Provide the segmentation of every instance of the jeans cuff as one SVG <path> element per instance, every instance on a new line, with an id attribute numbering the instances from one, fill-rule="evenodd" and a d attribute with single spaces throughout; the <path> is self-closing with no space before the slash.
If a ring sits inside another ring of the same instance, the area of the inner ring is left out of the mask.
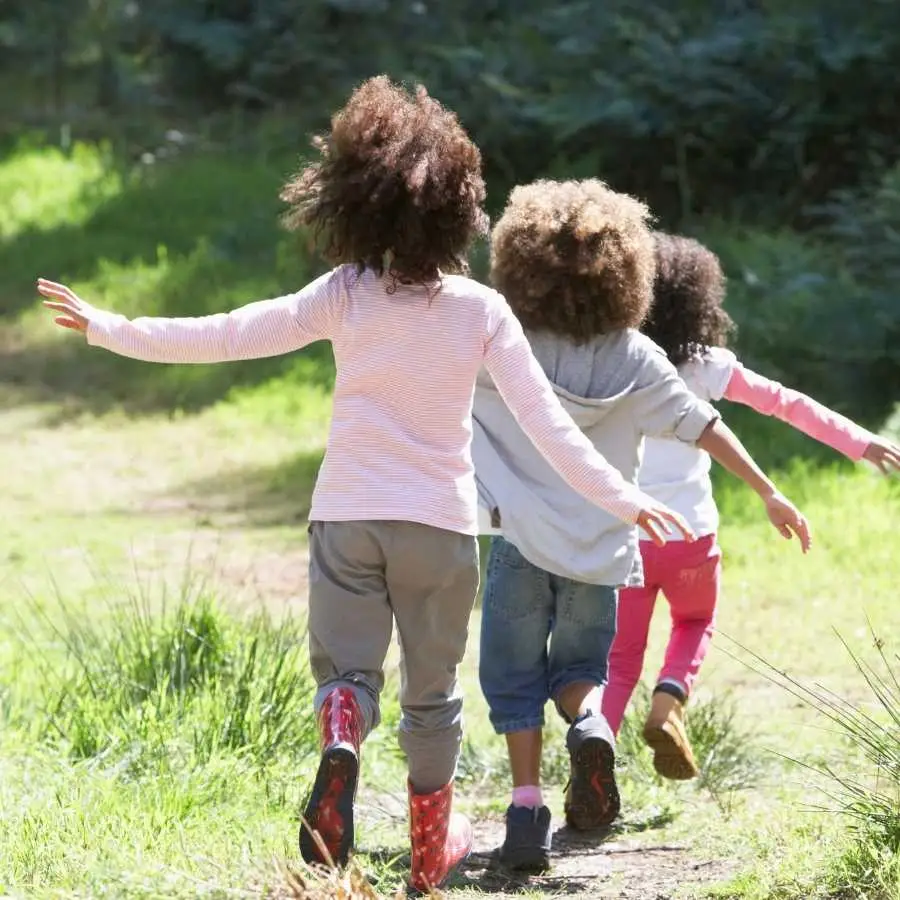
<path id="1" fill-rule="evenodd" d="M 501 735 L 522 731 L 529 731 L 543 729 L 545 722 L 544 714 L 541 714 L 536 716 L 498 721 L 493 719 L 491 723 L 496 734 Z"/>

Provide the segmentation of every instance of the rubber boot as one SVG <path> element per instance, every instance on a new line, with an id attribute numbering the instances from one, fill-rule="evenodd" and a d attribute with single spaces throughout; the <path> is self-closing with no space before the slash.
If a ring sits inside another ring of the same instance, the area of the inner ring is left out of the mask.
<path id="1" fill-rule="evenodd" d="M 452 812 L 453 782 L 433 793 L 427 794 L 416 794 L 410 782 L 409 787 L 411 861 L 410 887 L 413 891 L 425 893 L 440 889 L 448 880 L 455 870 L 470 854 L 473 844 L 473 831 L 468 819 L 461 814 Z"/>
<path id="2" fill-rule="evenodd" d="M 301 856 L 308 863 L 343 866 L 347 863 L 354 839 L 354 805 L 359 773 L 359 759 L 363 722 L 362 714 L 353 691 L 347 687 L 338 687 L 328 694 L 321 708 L 318 719 L 322 754 L 313 788 L 305 810 L 299 837 Z M 313 832 L 317 833 L 328 854 L 323 852 Z"/>

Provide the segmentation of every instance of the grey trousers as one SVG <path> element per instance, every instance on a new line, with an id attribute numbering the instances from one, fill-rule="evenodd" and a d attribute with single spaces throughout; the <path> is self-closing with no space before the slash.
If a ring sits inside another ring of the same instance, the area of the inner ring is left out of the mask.
<path id="1" fill-rule="evenodd" d="M 392 521 L 361 521 L 357 522 L 315 522 L 310 527 L 309 645 L 311 668 L 319 688 L 315 699 L 317 713 L 328 693 L 337 686 L 349 686 L 354 692 L 364 717 L 364 736 L 379 723 L 379 696 L 384 684 L 383 667 L 396 620 L 401 650 L 401 718 L 399 740 L 408 761 L 410 782 L 418 793 L 432 793 L 453 779 L 462 739 L 462 698 L 456 673 L 465 651 L 470 616 L 478 588 L 479 570 L 476 538 L 416 523 Z"/>

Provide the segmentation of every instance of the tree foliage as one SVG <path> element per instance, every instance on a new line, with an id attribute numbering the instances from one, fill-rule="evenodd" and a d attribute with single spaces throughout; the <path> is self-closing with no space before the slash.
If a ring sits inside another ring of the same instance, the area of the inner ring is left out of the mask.
<path id="1" fill-rule="evenodd" d="M 900 2 L 887 0 L 453 0 L 195 0 L 7 0 L 0 30 L 0 76 L 15 72 L 43 86 L 43 106 L 70 120 L 75 102 L 122 113 L 147 107 L 186 110 L 199 116 L 224 109 L 279 109 L 297 122 L 297 132 L 318 128 L 355 83 L 377 72 L 424 83 L 459 114 L 484 151 L 492 206 L 501 205 L 511 185 L 542 175 L 596 175 L 647 200 L 666 227 L 691 229 L 713 217 L 817 232 L 823 263 L 814 265 L 806 249 L 798 256 L 767 252 L 770 295 L 789 297 L 790 314 L 772 322 L 777 331 L 789 321 L 816 336 L 794 356 L 794 373 L 820 380 L 828 350 L 836 339 L 847 359 L 869 358 L 865 391 L 875 382 L 889 399 L 900 394 L 897 354 L 898 316 L 894 290 L 900 275 L 900 177 L 896 124 L 900 118 Z M 843 392 L 861 390 L 857 363 L 848 363 Z M 846 264 L 835 281 L 830 246 Z M 871 316 L 873 334 L 860 334 L 862 315 Z M 90 90 L 76 99 L 72 85 L 86 83 Z M 731 275 L 747 267 L 734 258 Z M 746 252 L 762 252 L 755 237 Z"/>

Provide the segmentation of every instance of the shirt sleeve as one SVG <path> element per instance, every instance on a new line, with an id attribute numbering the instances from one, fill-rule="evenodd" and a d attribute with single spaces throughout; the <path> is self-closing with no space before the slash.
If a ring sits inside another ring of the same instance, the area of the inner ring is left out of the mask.
<path id="1" fill-rule="evenodd" d="M 274 356 L 297 350 L 315 341 L 332 337 L 339 322 L 341 300 L 344 293 L 334 270 L 320 277 L 298 292 L 277 298 L 255 302 L 229 312 L 190 318 L 143 317 L 131 320 L 122 315 L 88 308 L 87 342 L 133 359 L 162 363 L 213 363 Z"/>
<path id="2" fill-rule="evenodd" d="M 525 433 L 548 461 L 570 486 L 596 505 L 623 521 L 633 525 L 642 508 L 653 502 L 603 458 L 563 408 L 549 380 L 533 354 L 520 323 L 504 299 L 490 312 L 484 362 L 499 392 Z"/>
<path id="3" fill-rule="evenodd" d="M 720 417 L 718 413 L 712 406 L 695 395 L 688 387 L 662 351 L 652 350 L 647 355 L 644 377 L 645 385 L 635 399 L 639 406 L 635 416 L 641 433 L 651 437 L 674 438 L 686 443 L 696 443 L 710 424 Z"/>
<path id="4" fill-rule="evenodd" d="M 744 367 L 739 362 L 734 369 L 724 395 L 726 399 L 743 404 L 762 414 L 775 417 L 790 424 L 798 430 L 836 450 L 855 461 L 859 461 L 873 438 L 872 434 L 845 417 L 829 409 L 808 396 L 784 386 Z"/>

